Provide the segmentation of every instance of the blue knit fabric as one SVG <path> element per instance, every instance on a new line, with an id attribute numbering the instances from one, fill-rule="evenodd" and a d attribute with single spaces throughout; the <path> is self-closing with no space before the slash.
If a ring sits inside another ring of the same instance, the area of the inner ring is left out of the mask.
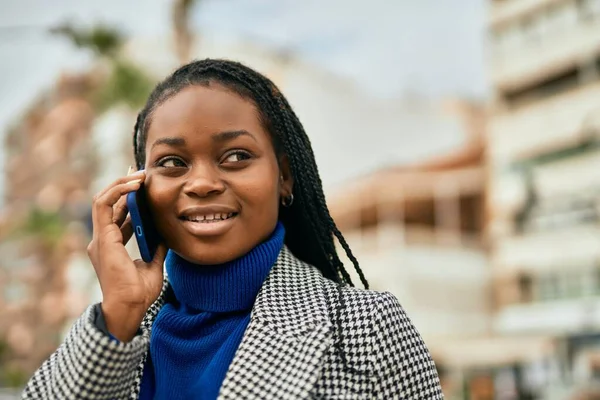
<path id="1" fill-rule="evenodd" d="M 250 320 L 250 313 L 256 297 L 283 245 L 285 230 L 279 222 L 271 237 L 241 258 L 220 266 L 203 266 L 190 263 L 169 250 L 166 260 L 166 268 L 174 296 L 160 311 L 153 325 L 151 337 L 149 357 L 144 369 L 139 399 L 216 399 L 227 371 Z"/>

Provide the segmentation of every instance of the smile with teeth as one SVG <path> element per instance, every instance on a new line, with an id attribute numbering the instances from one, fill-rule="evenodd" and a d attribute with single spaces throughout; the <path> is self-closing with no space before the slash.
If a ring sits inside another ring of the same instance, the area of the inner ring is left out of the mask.
<path id="1" fill-rule="evenodd" d="M 191 216 L 187 217 L 187 216 L 182 217 L 183 220 L 194 222 L 205 223 L 213 223 L 223 221 L 231 218 L 238 214 L 235 213 L 218 213 L 214 214 L 200 215 Z"/>

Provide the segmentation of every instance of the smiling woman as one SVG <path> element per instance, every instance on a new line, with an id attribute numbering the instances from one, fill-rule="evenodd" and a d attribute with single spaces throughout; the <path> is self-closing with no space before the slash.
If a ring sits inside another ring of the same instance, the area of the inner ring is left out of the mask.
<path id="1" fill-rule="evenodd" d="M 152 122 L 146 125 L 145 165 L 139 165 L 147 171 L 145 183 L 155 223 L 168 248 L 192 262 L 205 265 L 221 264 L 244 255 L 272 234 L 278 219 L 279 200 L 291 194 L 293 181 L 286 161 L 277 157 L 270 136 L 258 118 L 255 104 L 219 83 L 210 82 L 207 86 L 197 85 L 187 87 L 165 101 L 151 114 Z M 214 214 L 233 214 L 228 218 L 211 223 L 190 221 L 201 219 Z"/>
<path id="2" fill-rule="evenodd" d="M 370 290 L 356 260 L 328 212 L 310 141 L 286 99 L 269 79 L 238 63 L 220 60 L 201 60 L 181 67 L 157 86 L 138 116 L 134 131 L 134 151 L 138 173 L 119 179 L 94 197 L 94 236 L 88 251 L 102 288 L 104 302 L 91 306 L 75 324 L 62 346 L 38 370 L 24 390 L 24 398 L 131 399 L 241 399 L 367 398 L 442 399 L 437 372 L 425 344 L 394 296 Z M 124 246 L 133 234 L 124 199 L 128 193 L 139 189 L 143 182 L 151 215 L 163 241 L 151 263 L 130 259 Z M 356 290 L 336 251 L 334 236 L 338 239 L 366 288 Z"/>

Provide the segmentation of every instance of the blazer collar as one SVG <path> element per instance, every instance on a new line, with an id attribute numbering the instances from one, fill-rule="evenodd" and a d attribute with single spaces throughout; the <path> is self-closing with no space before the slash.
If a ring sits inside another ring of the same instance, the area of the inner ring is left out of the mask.
<path id="1" fill-rule="evenodd" d="M 257 297 L 251 316 L 251 320 L 227 373 L 220 391 L 219 400 L 242 399 L 279 399 L 284 398 L 303 399 L 308 398 L 317 380 L 325 355 L 332 344 L 331 325 L 322 279 L 319 271 L 295 258 L 285 246 Z"/>
<path id="2" fill-rule="evenodd" d="M 286 246 L 284 246 L 257 297 L 251 313 L 251 319 L 221 387 L 219 400 L 242 399 L 278 399 L 283 398 L 304 399 L 310 397 L 310 393 L 315 384 L 326 353 L 333 343 L 330 313 L 322 276 L 317 269 L 297 259 Z M 159 297 L 150 308 L 142 324 L 149 334 L 153 323 L 170 290 L 169 280 L 165 277 L 163 288 Z M 145 360 L 140 365 L 141 370 Z"/>

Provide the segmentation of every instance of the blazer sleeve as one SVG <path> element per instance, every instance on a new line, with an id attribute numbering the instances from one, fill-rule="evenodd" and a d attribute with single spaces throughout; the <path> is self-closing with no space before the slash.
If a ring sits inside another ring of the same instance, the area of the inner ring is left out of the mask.
<path id="1" fill-rule="evenodd" d="M 149 346 L 149 333 L 144 331 L 130 342 L 124 343 L 113 340 L 95 325 L 97 306 L 90 306 L 74 324 L 63 343 L 42 365 L 30 379 L 22 394 L 22 399 L 128 399 L 136 382 L 138 368 L 141 364 Z"/>
<path id="2" fill-rule="evenodd" d="M 397 300 L 390 292 L 380 293 L 377 303 L 377 309 L 374 317 L 375 355 L 374 364 L 376 381 L 374 398 L 400 398 L 408 400 L 419 399 L 443 399 L 440 382 L 435 365 L 427 348 L 420 335 Z"/>

